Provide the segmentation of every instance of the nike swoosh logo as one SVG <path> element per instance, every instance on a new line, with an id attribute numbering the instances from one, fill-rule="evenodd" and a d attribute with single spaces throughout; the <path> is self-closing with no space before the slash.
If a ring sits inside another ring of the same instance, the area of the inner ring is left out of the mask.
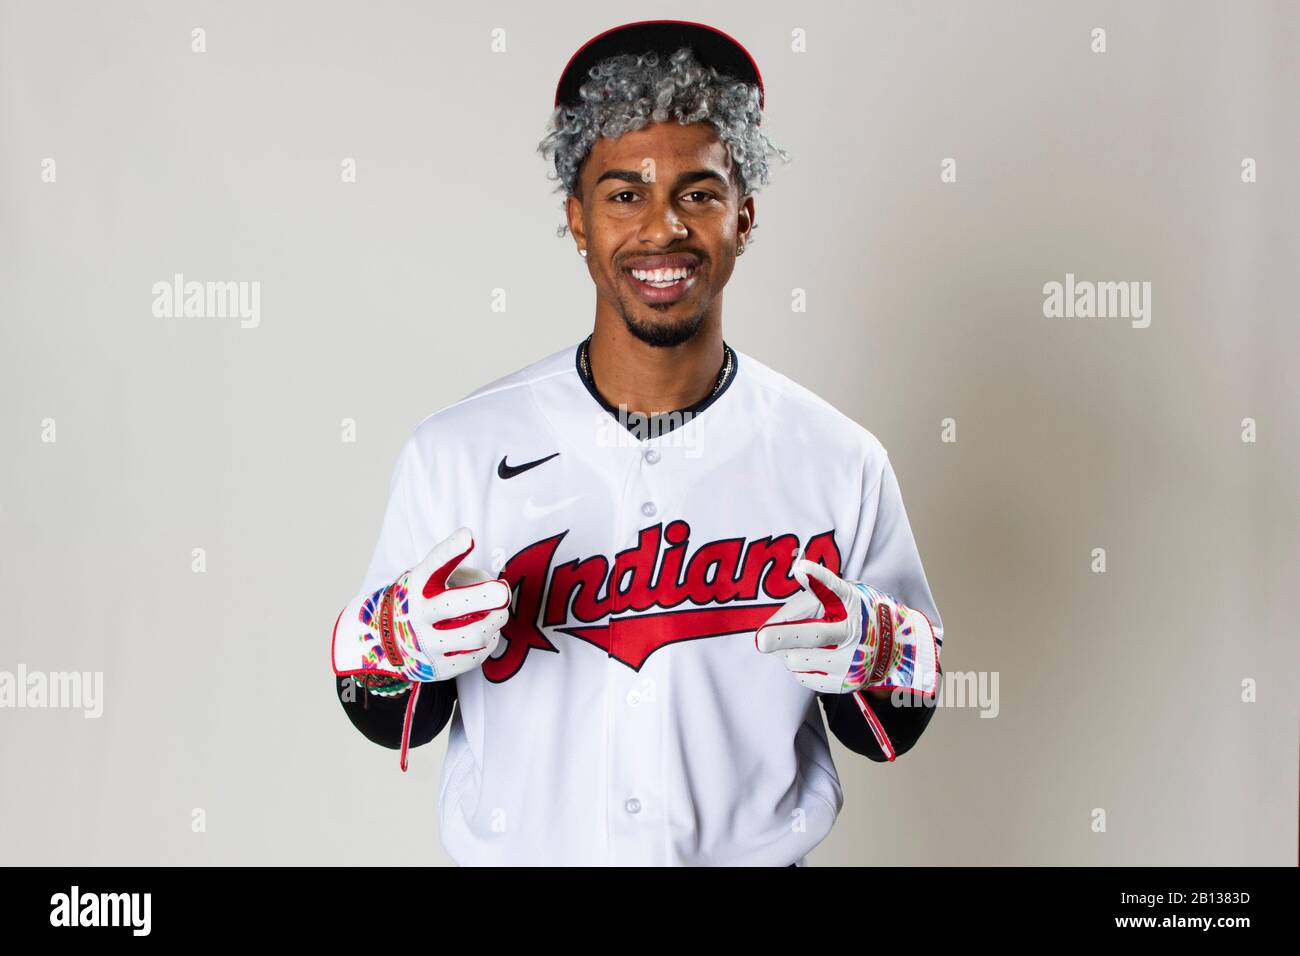
<path id="1" fill-rule="evenodd" d="M 538 505 L 534 503 L 532 497 L 528 498 L 524 505 L 523 512 L 526 519 L 531 520 L 536 520 L 558 511 L 571 505 L 579 500 L 581 496 L 575 495 L 549 505 Z"/>
<path id="2" fill-rule="evenodd" d="M 521 465 L 509 466 L 504 455 L 497 468 L 498 477 L 505 480 L 515 477 L 552 459 L 561 453 L 556 453 Z"/>

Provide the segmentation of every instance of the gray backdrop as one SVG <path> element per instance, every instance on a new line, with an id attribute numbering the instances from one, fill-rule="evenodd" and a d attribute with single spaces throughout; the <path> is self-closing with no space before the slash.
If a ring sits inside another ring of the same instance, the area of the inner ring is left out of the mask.
<path id="1" fill-rule="evenodd" d="M 999 675 L 997 717 L 968 706 L 941 709 L 915 751 L 883 766 L 834 746 L 847 806 L 811 863 L 1294 864 L 1297 846 L 1297 502 L 1296 299 L 1300 11 L 1294 3 L 800 3 L 673 3 L 654 15 L 707 20 L 750 46 L 768 82 L 766 129 L 794 155 L 757 199 L 758 233 L 726 292 L 727 340 L 814 390 L 874 432 L 889 449 L 946 631 L 944 670 Z M 533 3 L 0 3 L 0 410 L 1 670 L 103 672 L 102 717 L 71 709 L 0 708 L 0 861 L 12 863 L 336 863 L 355 856 L 362 819 L 405 820 L 410 843 L 360 841 L 377 863 L 448 862 L 437 842 L 434 800 L 444 737 L 417 752 L 410 773 L 352 729 L 330 689 L 329 630 L 369 563 L 398 447 L 422 417 L 484 383 L 578 339 L 590 328 L 595 298 L 536 149 L 560 67 L 588 36 L 647 13 L 635 2 Z M 1043 285 L 1069 275 L 1093 281 L 1151 282 L 1151 320 L 1045 317 Z M 180 273 L 188 279 L 261 283 L 260 319 L 157 317 L 153 286 Z M 944 159 L 956 159 L 957 182 L 941 181 Z"/>

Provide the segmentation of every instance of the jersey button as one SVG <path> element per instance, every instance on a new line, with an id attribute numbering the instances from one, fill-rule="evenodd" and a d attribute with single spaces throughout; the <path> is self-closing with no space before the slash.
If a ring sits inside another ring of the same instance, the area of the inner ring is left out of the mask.
<path id="1" fill-rule="evenodd" d="M 647 449 L 644 453 L 644 459 L 648 464 L 653 465 L 659 462 L 661 456 L 658 450 L 651 448 L 653 449 Z"/>
<path id="2" fill-rule="evenodd" d="M 647 501 L 641 507 L 642 514 L 647 517 L 653 517 L 657 512 L 657 507 L 653 502 Z"/>
<path id="3" fill-rule="evenodd" d="M 641 809 L 641 802 L 636 798 L 630 798 L 625 803 L 625 810 L 630 814 L 637 814 Z"/>

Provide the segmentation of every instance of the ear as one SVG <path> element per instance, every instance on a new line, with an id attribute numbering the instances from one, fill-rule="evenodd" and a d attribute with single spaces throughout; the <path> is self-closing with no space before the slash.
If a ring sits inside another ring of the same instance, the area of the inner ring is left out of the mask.
<path id="1" fill-rule="evenodd" d="M 576 249 L 587 248 L 587 244 L 583 216 L 583 207 L 581 198 L 575 193 L 568 196 L 565 202 L 565 210 L 567 223 L 569 230 L 576 242 Z"/>
<path id="2" fill-rule="evenodd" d="M 740 205 L 737 216 L 737 245 L 744 245 L 748 242 L 755 223 L 755 206 L 753 194 L 747 194 L 741 198 Z"/>

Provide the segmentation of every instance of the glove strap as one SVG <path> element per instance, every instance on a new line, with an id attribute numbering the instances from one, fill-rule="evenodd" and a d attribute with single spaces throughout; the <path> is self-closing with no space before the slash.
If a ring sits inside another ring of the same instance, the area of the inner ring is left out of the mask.
<path id="1" fill-rule="evenodd" d="M 893 658 L 894 634 L 893 609 L 888 601 L 881 600 L 874 603 L 877 643 L 874 664 L 868 680 L 868 684 L 875 684 L 883 680 L 889 670 Z"/>
<path id="2" fill-rule="evenodd" d="M 400 767 L 403 773 L 408 770 L 408 754 L 409 740 L 415 707 L 421 687 L 421 683 L 415 683 L 412 687 L 405 712 L 401 737 L 400 760 Z"/>
<path id="3" fill-rule="evenodd" d="M 853 692 L 852 696 L 869 727 L 881 751 L 884 755 L 886 762 L 893 762 L 896 758 L 896 751 L 883 725 L 867 700 L 863 691 L 859 690 Z"/>
<path id="4" fill-rule="evenodd" d="M 905 605 L 895 596 L 863 583 L 856 583 L 863 595 L 861 660 L 856 657 L 850 670 L 851 683 L 856 685 L 861 674 L 868 674 L 861 686 L 866 689 L 879 687 L 902 690 L 930 698 L 937 692 L 938 662 L 938 646 L 933 627 L 923 612 Z"/>
<path id="5" fill-rule="evenodd" d="M 404 663 L 402 654 L 399 649 L 394 630 L 393 615 L 394 611 L 395 585 L 390 585 L 385 591 L 381 601 L 378 619 L 381 641 L 385 656 L 391 666 L 395 669 L 400 671 Z"/>

